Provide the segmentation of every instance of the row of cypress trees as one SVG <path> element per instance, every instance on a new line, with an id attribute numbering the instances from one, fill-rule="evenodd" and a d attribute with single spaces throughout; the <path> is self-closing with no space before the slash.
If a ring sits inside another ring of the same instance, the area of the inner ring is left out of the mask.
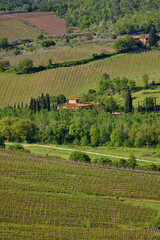
<path id="1" fill-rule="evenodd" d="M 31 98 L 30 105 L 29 103 L 29 108 L 35 112 L 40 111 L 42 109 L 48 109 L 46 110 L 50 111 L 50 97 L 48 93 L 44 96 L 42 92 L 42 95 L 39 97 L 35 99 L 36 98 Z"/>

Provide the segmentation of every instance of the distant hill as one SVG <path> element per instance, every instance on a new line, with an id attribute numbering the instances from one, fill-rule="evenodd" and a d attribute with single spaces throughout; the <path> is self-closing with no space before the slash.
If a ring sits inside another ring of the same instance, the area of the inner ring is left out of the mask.
<path id="1" fill-rule="evenodd" d="M 16 103 L 23 101 L 24 104 L 29 102 L 31 97 L 36 97 L 40 96 L 42 92 L 52 95 L 65 94 L 67 97 L 72 96 L 81 96 L 85 93 L 90 89 L 96 89 L 96 87 L 98 80 L 103 73 L 108 73 L 112 78 L 118 76 L 123 77 L 127 77 L 131 79 L 135 79 L 137 85 L 142 85 L 141 80 L 141 76 L 144 74 L 148 74 L 151 82 L 153 80 L 158 83 L 160 79 L 160 71 L 159 67 L 160 59 L 160 51 L 138 51 L 133 53 L 122 54 L 102 60 L 97 61 L 84 65 L 79 66 L 53 69 L 40 72 L 34 74 L 22 75 L 9 74 L 5 73 L 0 73 L 0 107 L 2 107 Z M 157 104 L 160 104 L 160 99 L 158 96 Z M 146 96 L 144 95 L 141 99 Z"/>
<path id="2" fill-rule="evenodd" d="M 93 0 L 79 0 L 75 1 L 67 0 L 53 0 L 49 1 L 45 0 L 40 1 L 32 0 L 20 0 L 12 1 L 2 0 L 0 5 L 0 9 L 4 12 L 7 10 L 13 11 L 14 10 L 37 11 L 52 11 L 57 16 L 66 20 L 67 26 L 73 25 L 78 27 L 82 30 L 86 29 L 95 30 L 97 29 L 102 30 L 111 31 L 115 31 L 119 33 L 131 33 L 135 32 L 140 31 L 148 32 L 153 24 L 160 32 L 160 7 L 159 0 L 150 0 L 152 1 L 144 0 L 99 0 L 101 1 Z"/>

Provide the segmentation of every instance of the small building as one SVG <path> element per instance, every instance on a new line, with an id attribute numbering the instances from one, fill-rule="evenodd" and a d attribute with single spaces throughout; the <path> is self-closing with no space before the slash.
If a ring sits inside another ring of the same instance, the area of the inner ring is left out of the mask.
<path id="1" fill-rule="evenodd" d="M 143 46 L 146 46 L 148 38 L 149 37 L 143 37 L 137 36 L 133 36 L 133 39 L 138 40 L 140 40 L 143 44 Z"/>
<path id="2" fill-rule="evenodd" d="M 67 103 L 57 105 L 57 109 L 59 110 L 60 108 L 69 109 L 73 111 L 75 111 L 77 109 L 81 108 L 85 109 L 89 109 L 91 105 L 89 104 L 84 104 L 79 102 L 79 98 L 69 98 L 69 102 Z"/>

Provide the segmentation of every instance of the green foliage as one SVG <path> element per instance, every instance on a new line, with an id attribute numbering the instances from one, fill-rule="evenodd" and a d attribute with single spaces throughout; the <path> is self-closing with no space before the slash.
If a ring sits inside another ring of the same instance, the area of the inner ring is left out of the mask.
<path id="1" fill-rule="evenodd" d="M 43 47 L 48 47 L 56 45 L 55 44 L 54 40 L 50 39 L 44 39 L 41 43 L 42 48 Z"/>
<path id="2" fill-rule="evenodd" d="M 92 125 L 90 130 L 91 142 L 92 146 L 98 146 L 99 144 L 100 132 L 96 125 Z"/>
<path id="3" fill-rule="evenodd" d="M 8 47 L 9 43 L 8 44 L 8 39 L 5 37 L 0 37 L 0 48 L 4 48 Z"/>
<path id="4" fill-rule="evenodd" d="M 33 61 L 30 59 L 26 59 L 19 61 L 18 65 L 17 72 L 21 74 L 29 73 L 31 68 L 33 67 Z"/>
<path id="5" fill-rule="evenodd" d="M 92 40 L 93 38 L 93 37 L 92 33 L 85 33 L 84 36 L 84 40 L 89 41 L 87 40 Z"/>
<path id="6" fill-rule="evenodd" d="M 160 218 L 158 218 L 154 220 L 151 225 L 154 229 L 159 230 L 160 230 Z"/>
<path id="7" fill-rule="evenodd" d="M 135 156 L 134 157 L 133 153 L 131 153 L 128 160 L 126 162 L 126 166 L 130 168 L 135 168 L 137 166 L 137 162 Z"/>
<path id="8" fill-rule="evenodd" d="M 71 160 L 83 162 L 90 162 L 91 161 L 90 157 L 86 154 L 81 152 L 75 151 L 76 152 L 72 152 L 70 155 L 69 159 Z"/>
<path id="9" fill-rule="evenodd" d="M 15 48 L 13 51 L 13 54 L 16 55 L 20 55 L 21 51 L 20 50 Z"/>
<path id="10" fill-rule="evenodd" d="M 20 151 L 26 153 L 30 153 L 30 150 L 26 149 L 20 144 L 16 143 L 17 144 L 9 145 L 7 147 L 8 149 L 13 150 Z"/>
<path id="11" fill-rule="evenodd" d="M 43 40 L 44 38 L 44 37 L 43 33 L 39 33 L 41 34 L 37 35 L 36 40 Z"/>
<path id="12" fill-rule="evenodd" d="M 93 162 L 95 163 L 102 164 L 108 165 L 106 164 L 111 165 L 112 165 L 112 160 L 107 157 L 103 157 L 95 159 L 94 160 Z"/>
<path id="13" fill-rule="evenodd" d="M 127 166 L 127 162 L 126 159 L 121 158 L 118 162 L 118 166 L 122 167 L 126 167 Z"/>
<path id="14" fill-rule="evenodd" d="M 5 143 L 4 145 L 5 140 L 4 136 L 0 133 L 0 148 L 5 148 Z"/>
<path id="15" fill-rule="evenodd" d="M 7 60 L 0 60 L 0 71 L 2 72 L 9 68 L 10 66 L 10 62 Z"/>
<path id="16" fill-rule="evenodd" d="M 111 140 L 111 142 L 113 145 L 117 147 L 122 146 L 123 142 L 123 135 L 119 130 L 115 129 L 114 129 L 111 134 L 110 136 Z"/>
<path id="17" fill-rule="evenodd" d="M 126 94 L 125 103 L 125 113 L 131 113 L 132 111 L 132 99 L 130 89 L 128 89 Z"/>
<path id="18" fill-rule="evenodd" d="M 147 74 L 143 74 L 145 75 L 142 75 L 141 79 L 144 84 L 144 88 L 147 89 L 149 88 L 149 83 L 148 85 L 149 77 Z"/>
<path id="19" fill-rule="evenodd" d="M 23 7 L 23 11 L 30 12 L 32 11 L 31 5 L 27 4 L 24 4 Z"/>
<path id="20" fill-rule="evenodd" d="M 114 43 L 113 48 L 114 46 L 115 50 L 129 50 L 133 48 L 135 44 L 134 39 L 130 36 L 126 35 L 125 37 L 117 39 Z"/>
<path id="21" fill-rule="evenodd" d="M 158 38 L 158 36 L 157 36 L 155 27 L 152 27 L 149 33 L 148 42 L 149 40 L 149 45 L 151 46 L 155 46 L 157 42 Z"/>

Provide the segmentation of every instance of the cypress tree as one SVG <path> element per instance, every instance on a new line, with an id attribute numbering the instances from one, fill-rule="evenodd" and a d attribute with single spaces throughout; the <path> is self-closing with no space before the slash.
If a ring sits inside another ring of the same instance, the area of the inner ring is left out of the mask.
<path id="1" fill-rule="evenodd" d="M 33 98 L 31 98 L 29 106 L 29 109 L 33 110 Z"/>
<path id="2" fill-rule="evenodd" d="M 132 99 L 130 90 L 128 87 L 125 100 L 125 110 L 124 108 L 125 112 L 126 113 L 132 112 Z"/>
<path id="3" fill-rule="evenodd" d="M 46 107 L 49 112 L 50 110 L 50 98 L 48 93 L 47 93 L 45 98 L 46 100 Z"/>
<path id="4" fill-rule="evenodd" d="M 39 100 L 41 110 L 42 109 L 46 109 L 46 100 L 43 94 L 43 92 Z"/>
<path id="5" fill-rule="evenodd" d="M 33 109 L 32 109 L 35 113 L 36 111 L 36 101 L 37 100 L 33 99 Z"/>
<path id="6" fill-rule="evenodd" d="M 150 46 L 155 46 L 157 42 L 158 38 L 157 39 L 156 31 L 155 27 L 152 27 L 149 33 L 149 39 L 148 37 L 149 43 Z"/>
<path id="7" fill-rule="evenodd" d="M 40 100 L 36 99 L 36 111 L 40 112 L 38 111 L 40 111 L 40 106 L 39 101 Z"/>

